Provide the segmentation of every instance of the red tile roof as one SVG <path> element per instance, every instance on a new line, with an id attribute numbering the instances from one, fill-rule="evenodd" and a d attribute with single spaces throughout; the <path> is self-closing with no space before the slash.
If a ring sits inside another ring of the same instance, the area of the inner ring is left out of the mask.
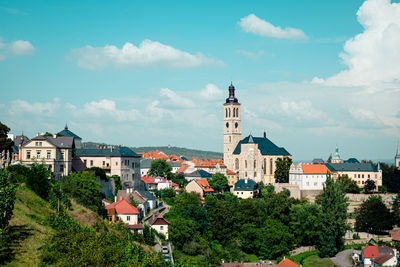
<path id="1" fill-rule="evenodd" d="M 210 186 L 207 180 L 205 179 L 197 179 L 195 180 L 197 184 L 201 187 L 204 192 L 212 192 L 214 191 Z"/>
<path id="2" fill-rule="evenodd" d="M 237 174 L 233 171 L 229 169 L 227 169 L 227 175 L 235 175 Z"/>
<path id="3" fill-rule="evenodd" d="M 301 266 L 297 264 L 290 260 L 291 259 L 286 258 L 284 259 L 280 262 L 279 261 L 278 267 L 299 267 Z"/>
<path id="4" fill-rule="evenodd" d="M 173 154 L 171 155 L 167 155 L 165 152 L 156 150 L 157 151 L 141 152 L 137 153 L 139 154 L 145 159 L 160 159 L 176 161 L 180 163 L 184 161 L 178 156 Z"/>
<path id="5" fill-rule="evenodd" d="M 203 160 L 196 158 L 192 160 L 196 165 L 196 167 L 213 168 L 215 168 L 217 163 L 219 164 L 221 168 L 226 168 L 226 166 L 223 161 L 222 159 L 215 159 Z"/>
<path id="6" fill-rule="evenodd" d="M 378 246 L 368 246 L 364 248 L 363 249 L 364 258 L 374 258 L 379 256 L 379 251 Z"/>
<path id="7" fill-rule="evenodd" d="M 397 230 L 397 234 L 396 232 L 392 237 L 392 241 L 400 241 L 400 228 L 398 232 Z"/>
<path id="8" fill-rule="evenodd" d="M 116 213 L 121 214 L 139 214 L 139 212 L 137 208 L 133 206 L 129 203 L 123 198 L 122 199 L 122 196 L 120 200 L 104 207 L 108 210 L 115 209 Z"/>
<path id="9" fill-rule="evenodd" d="M 184 173 L 185 172 L 188 167 L 189 169 L 189 165 L 184 164 L 175 172 L 178 173 Z"/>
<path id="10" fill-rule="evenodd" d="M 303 164 L 301 165 L 303 172 L 303 174 L 327 174 L 327 172 L 330 172 L 326 165 L 320 164 Z M 295 168 L 299 167 L 298 166 L 298 164 L 294 164 Z"/>

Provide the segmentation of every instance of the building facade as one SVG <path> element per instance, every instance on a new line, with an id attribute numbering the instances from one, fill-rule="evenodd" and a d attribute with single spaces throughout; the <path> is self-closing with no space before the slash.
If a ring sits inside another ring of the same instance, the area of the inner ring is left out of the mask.
<path id="1" fill-rule="evenodd" d="M 224 111 L 223 115 L 224 121 L 224 163 L 227 167 L 229 169 L 237 173 L 239 179 L 252 179 L 257 182 L 262 182 L 265 184 L 275 183 L 274 174 L 276 167 L 277 158 L 292 157 L 288 151 L 285 148 L 276 146 L 273 142 L 268 139 L 265 132 L 263 137 L 254 137 L 250 135 L 242 140 L 241 127 L 241 107 L 235 95 L 235 87 L 231 84 L 229 87 L 229 96 L 223 105 Z"/>
<path id="2" fill-rule="evenodd" d="M 86 168 L 97 167 L 104 169 L 107 175 L 111 176 L 116 175 L 120 177 L 123 189 L 133 187 L 138 190 L 143 188 L 140 178 L 140 156 L 131 149 L 127 147 L 119 147 L 101 148 L 85 148 L 77 150 L 77 155 L 86 167 Z"/>
<path id="3" fill-rule="evenodd" d="M 289 184 L 294 185 L 298 185 L 300 190 L 323 190 L 323 186 L 325 182 L 327 177 L 327 173 L 329 172 L 328 168 L 323 164 L 292 164 L 289 171 Z"/>

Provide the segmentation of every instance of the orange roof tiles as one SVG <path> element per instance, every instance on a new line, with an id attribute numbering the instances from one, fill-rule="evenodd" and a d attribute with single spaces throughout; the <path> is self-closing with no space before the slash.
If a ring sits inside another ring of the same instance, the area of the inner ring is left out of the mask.
<path id="1" fill-rule="evenodd" d="M 137 208 L 133 206 L 129 203 L 123 198 L 121 197 L 122 198 L 118 201 L 106 206 L 105 209 L 109 210 L 111 209 L 115 209 L 116 213 L 121 214 L 139 214 L 139 212 Z"/>
<path id="2" fill-rule="evenodd" d="M 214 191 L 210 186 L 207 180 L 205 179 L 197 179 L 195 180 L 197 184 L 201 187 L 203 191 L 208 192 L 212 192 Z"/>
<path id="3" fill-rule="evenodd" d="M 327 172 L 330 172 L 328 168 L 323 164 L 302 164 L 301 167 L 303 171 L 303 174 L 327 174 Z M 298 164 L 294 164 L 294 168 L 298 168 Z"/>
<path id="4" fill-rule="evenodd" d="M 171 155 L 167 155 L 165 152 L 156 150 L 157 151 L 141 152 L 137 153 L 143 156 L 142 157 L 142 158 L 147 159 L 160 159 L 176 161 L 181 163 L 184 161 L 178 156 L 173 154 Z"/>
<path id="5" fill-rule="evenodd" d="M 189 169 L 189 165 L 184 164 L 175 172 L 178 173 L 184 173 L 185 172 L 188 167 Z"/>
<path id="6" fill-rule="evenodd" d="M 229 169 L 227 169 L 227 175 L 235 175 L 237 174 L 233 171 Z"/>
<path id="7" fill-rule="evenodd" d="M 200 167 L 215 168 L 217 163 L 219 164 L 221 168 L 226 168 L 226 165 L 224 164 L 222 159 L 216 159 L 202 160 L 200 159 L 196 158 L 192 160 L 196 165 L 196 167 Z"/>
<path id="8" fill-rule="evenodd" d="M 278 267 L 300 267 L 300 265 L 299 265 L 287 258 L 283 259 L 280 263 L 279 261 Z"/>
<path id="9" fill-rule="evenodd" d="M 365 258 L 374 258 L 379 256 L 379 251 L 378 246 L 368 246 L 364 248 L 363 249 L 363 253 Z"/>
<path id="10" fill-rule="evenodd" d="M 397 230 L 397 234 L 396 232 L 392 237 L 392 240 L 395 241 L 400 241 L 400 230 L 398 232 Z"/>

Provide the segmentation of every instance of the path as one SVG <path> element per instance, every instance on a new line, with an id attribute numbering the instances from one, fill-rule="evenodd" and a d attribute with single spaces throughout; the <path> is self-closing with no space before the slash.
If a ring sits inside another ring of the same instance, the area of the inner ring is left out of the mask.
<path id="1" fill-rule="evenodd" d="M 353 253 L 353 249 L 349 249 L 342 251 L 335 255 L 337 256 L 330 258 L 334 264 L 335 264 L 341 267 L 349 267 L 353 266 L 351 262 L 349 260 L 349 255 Z"/>

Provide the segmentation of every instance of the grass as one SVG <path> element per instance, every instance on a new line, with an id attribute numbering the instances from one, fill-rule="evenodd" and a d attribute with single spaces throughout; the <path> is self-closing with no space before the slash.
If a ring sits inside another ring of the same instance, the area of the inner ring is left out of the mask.
<path id="1" fill-rule="evenodd" d="M 12 266 L 35 266 L 39 265 L 39 260 L 40 254 L 38 250 L 44 245 L 47 239 L 54 231 L 48 224 L 48 220 L 52 211 L 50 205 L 44 200 L 39 197 L 29 189 L 25 187 L 19 187 L 16 193 L 16 199 L 12 217 L 9 226 L 9 240 L 7 240 L 6 245 L 2 246 L 0 250 L 0 264 Z"/>
<path id="2" fill-rule="evenodd" d="M 332 267 L 336 265 L 328 258 L 325 258 L 321 259 L 318 255 L 314 255 L 307 257 L 303 262 L 303 267 Z"/>
<path id="3" fill-rule="evenodd" d="M 301 253 L 298 254 L 294 256 L 290 256 L 289 258 L 293 261 L 299 264 L 302 264 L 305 259 L 309 257 L 314 255 L 318 255 L 319 254 L 319 250 L 312 250 L 314 251 L 309 251 Z"/>

